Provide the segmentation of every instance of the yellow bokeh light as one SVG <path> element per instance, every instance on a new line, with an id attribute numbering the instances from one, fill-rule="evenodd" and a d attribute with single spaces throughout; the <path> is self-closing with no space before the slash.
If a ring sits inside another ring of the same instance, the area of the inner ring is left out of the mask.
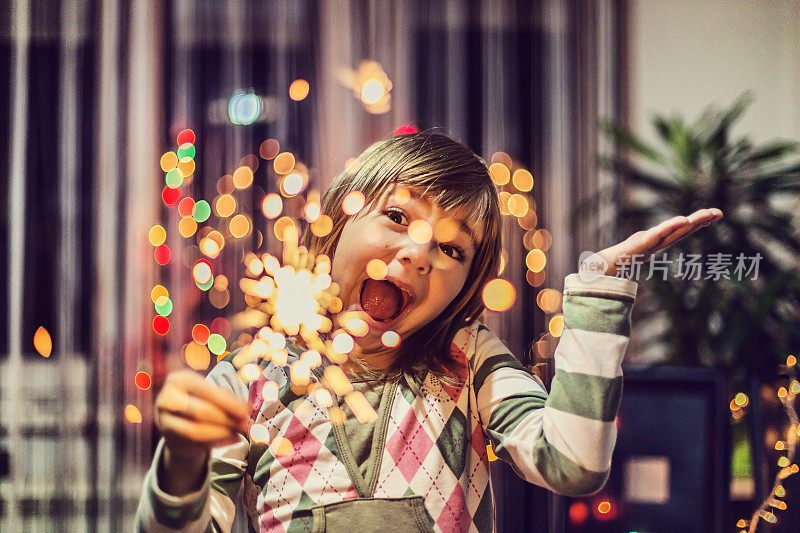
<path id="1" fill-rule="evenodd" d="M 294 452 L 294 448 L 290 440 L 284 437 L 280 436 L 276 436 L 271 445 L 270 444 L 270 449 L 273 455 L 277 457 L 282 456 L 290 455 Z"/>
<path id="2" fill-rule="evenodd" d="M 400 205 L 404 205 L 408 203 L 411 198 L 411 193 L 407 188 L 401 187 L 395 191 L 394 196 L 395 201 Z"/>
<path id="3" fill-rule="evenodd" d="M 334 365 L 325 366 L 324 375 L 329 387 L 335 393 L 339 395 L 343 395 L 353 390 L 353 386 L 340 366 Z"/>
<path id="4" fill-rule="evenodd" d="M 376 258 L 369 261 L 366 266 L 366 272 L 369 277 L 375 280 L 381 280 L 386 278 L 388 272 L 388 268 L 386 263 L 380 259 Z"/>
<path id="5" fill-rule="evenodd" d="M 295 196 L 301 192 L 304 185 L 304 181 L 302 175 L 295 173 L 290 173 L 281 182 L 280 188 L 282 193 L 287 197 L 291 197 Z"/>
<path id="6" fill-rule="evenodd" d="M 532 249 L 527 255 L 525 261 L 526 265 L 531 271 L 536 273 L 541 271 L 545 268 L 546 264 L 546 258 L 545 253 L 538 249 Z"/>
<path id="7" fill-rule="evenodd" d="M 262 158 L 266 160 L 270 160 L 274 158 L 280 151 L 280 146 L 278 141 L 270 138 L 262 142 L 259 148 L 259 154 Z"/>
<path id="8" fill-rule="evenodd" d="M 315 368 L 321 365 L 322 361 L 321 354 L 316 350 L 307 350 L 301 355 L 301 359 L 307 363 L 310 368 Z"/>
<path id="9" fill-rule="evenodd" d="M 178 160 L 176 153 L 172 151 L 168 151 L 161 156 L 160 160 L 160 164 L 161 168 L 164 172 L 168 172 L 176 167 Z"/>
<path id="10" fill-rule="evenodd" d="M 514 304 L 516 297 L 516 292 L 514 286 L 509 282 L 501 278 L 497 278 L 488 282 L 485 286 L 482 293 L 483 302 L 487 309 L 500 312 L 510 309 Z"/>
<path id="11" fill-rule="evenodd" d="M 314 392 L 314 396 L 317 403 L 322 407 L 328 407 L 332 406 L 333 402 L 332 396 L 328 390 L 324 388 L 319 388 Z"/>
<path id="12" fill-rule="evenodd" d="M 564 316 L 560 314 L 551 318 L 548 325 L 548 330 L 552 336 L 557 338 L 561 336 L 564 328 Z"/>
<path id="13" fill-rule="evenodd" d="M 519 218 L 524 216 L 528 211 L 528 201 L 523 195 L 514 193 L 508 198 L 507 207 L 509 212 L 514 216 Z"/>
<path id="14" fill-rule="evenodd" d="M 506 153 L 502 151 L 499 151 L 492 154 L 490 162 L 493 163 L 501 163 L 510 168 L 513 166 L 513 162 L 510 156 Z"/>
<path id="15" fill-rule="evenodd" d="M 512 182 L 515 188 L 523 192 L 527 192 L 533 189 L 534 182 L 533 177 L 531 173 L 524 169 L 519 169 L 514 172 L 512 179 Z"/>
<path id="16" fill-rule="evenodd" d="M 273 381 L 266 381 L 263 386 L 262 391 L 262 396 L 265 401 L 272 402 L 277 400 L 279 395 L 279 387 L 277 383 Z"/>
<path id="17" fill-rule="evenodd" d="M 243 214 L 238 214 L 231 219 L 229 228 L 232 236 L 236 238 L 242 238 L 250 232 L 251 227 L 249 219 Z"/>
<path id="18" fill-rule="evenodd" d="M 357 391 L 353 391 L 345 395 L 345 400 L 356 418 L 362 423 L 369 423 L 373 421 L 377 418 L 377 414 L 374 409 L 369 403 L 361 392 Z"/>
<path id="19" fill-rule="evenodd" d="M 193 369 L 198 371 L 207 369 L 211 360 L 210 353 L 207 347 L 194 341 L 192 341 L 185 345 L 184 354 L 184 358 L 188 366 Z"/>
<path id="20" fill-rule="evenodd" d="M 382 334 L 381 339 L 382 344 L 387 347 L 392 348 L 399 346 L 401 340 L 400 336 L 396 331 L 388 330 Z"/>
<path id="21" fill-rule="evenodd" d="M 156 301 L 161 297 L 168 297 L 169 295 L 168 290 L 164 286 L 160 285 L 155 285 L 151 291 L 151 299 L 155 305 Z"/>
<path id="22" fill-rule="evenodd" d="M 342 201 L 342 210 L 348 215 L 353 215 L 359 212 L 365 206 L 365 197 L 361 191 L 354 190 L 348 193 Z"/>
<path id="23" fill-rule="evenodd" d="M 562 301 L 562 297 L 560 292 L 554 289 L 546 288 L 539 292 L 536 298 L 537 304 L 544 312 L 549 314 L 557 312 L 561 305 Z"/>
<path id="24" fill-rule="evenodd" d="M 194 172 L 196 167 L 194 159 L 189 157 L 185 157 L 178 162 L 177 167 L 181 172 L 184 177 L 184 184 L 187 184 L 186 178 L 191 177 Z"/>
<path id="25" fill-rule="evenodd" d="M 791 384 L 789 389 L 791 393 L 796 394 L 800 393 L 800 383 L 796 380 L 792 380 Z"/>
<path id="26" fill-rule="evenodd" d="M 191 215 L 186 217 L 182 217 L 178 224 L 178 229 L 181 236 L 188 238 L 195 234 L 198 226 L 196 221 Z"/>
<path id="27" fill-rule="evenodd" d="M 124 410 L 124 415 L 126 420 L 130 423 L 138 424 L 142 422 L 142 415 L 139 409 L 135 406 L 131 404 L 127 404 Z"/>
<path id="28" fill-rule="evenodd" d="M 252 185 L 254 177 L 253 171 L 250 167 L 246 166 L 239 166 L 234 172 L 232 176 L 233 181 L 234 185 L 237 189 L 245 189 Z"/>
<path id="29" fill-rule="evenodd" d="M 285 234 L 288 228 L 296 229 L 294 220 L 291 217 L 285 216 L 278 219 L 275 223 L 273 229 L 275 235 L 277 239 L 281 241 L 285 240 Z"/>
<path id="30" fill-rule="evenodd" d="M 318 237 L 323 237 L 329 234 L 333 227 L 333 222 L 331 218 L 327 215 L 322 214 L 317 220 L 311 224 L 311 230 L 314 235 Z"/>
<path id="31" fill-rule="evenodd" d="M 283 152 L 276 156 L 273 162 L 273 167 L 276 173 L 282 175 L 290 173 L 294 168 L 296 163 L 295 158 L 293 154 L 289 152 Z"/>
<path id="32" fill-rule="evenodd" d="M 290 84 L 289 91 L 289 95 L 292 100 L 296 101 L 300 101 L 304 99 L 308 96 L 310 90 L 310 86 L 307 80 L 301 79 L 296 79 Z"/>
<path id="33" fill-rule="evenodd" d="M 281 214 L 283 207 L 283 202 L 279 194 L 271 193 L 266 195 L 262 202 L 262 211 L 265 217 L 269 219 L 273 219 L 277 217 Z"/>
<path id="34" fill-rule="evenodd" d="M 500 208 L 501 215 L 510 215 L 510 211 L 508 209 L 508 201 L 511 196 L 511 194 L 506 191 L 501 191 L 498 195 L 499 204 Z"/>
<path id="35" fill-rule="evenodd" d="M 417 219 L 410 222 L 408 228 L 408 234 L 413 241 L 419 244 L 425 244 L 429 242 L 433 236 L 433 229 L 427 221 L 421 219 Z"/>
<path id="36" fill-rule="evenodd" d="M 363 84 L 361 92 L 361 98 L 363 102 L 369 105 L 373 105 L 379 102 L 384 97 L 385 89 L 382 83 L 378 80 L 370 80 Z"/>
<path id="37" fill-rule="evenodd" d="M 202 253 L 208 257 L 212 258 L 216 258 L 220 253 L 221 249 L 217 241 L 209 237 L 207 237 L 200 240 L 199 247 Z"/>
<path id="38" fill-rule="evenodd" d="M 735 395 L 734 401 L 738 406 L 743 407 L 744 407 L 748 404 L 749 400 L 746 394 L 740 392 Z"/>
<path id="39" fill-rule="evenodd" d="M 544 282 L 546 278 L 545 273 L 541 272 L 535 273 L 529 270 L 527 270 L 525 275 L 527 283 L 533 287 L 540 287 Z"/>
<path id="40" fill-rule="evenodd" d="M 166 238 L 166 232 L 164 228 L 160 225 L 155 225 L 148 231 L 148 238 L 152 246 L 159 246 L 165 242 Z"/>
<path id="41" fill-rule="evenodd" d="M 492 180 L 495 184 L 501 186 L 507 184 L 510 180 L 510 172 L 508 167 L 502 163 L 492 163 L 489 167 L 489 173 Z"/>
<path id="42" fill-rule="evenodd" d="M 789 366 L 794 366 L 797 362 L 797 360 L 795 356 L 793 355 L 789 355 L 787 358 L 786 365 Z"/>
<path id="43" fill-rule="evenodd" d="M 441 218 L 434 223 L 433 228 L 433 235 L 437 242 L 444 243 L 454 240 L 458 234 L 459 226 L 455 221 L 449 218 Z"/>
<path id="44" fill-rule="evenodd" d="M 46 358 L 50 356 L 52 352 L 52 339 L 47 329 L 40 325 L 34 333 L 33 342 L 35 350 L 42 356 Z"/>
<path id="45" fill-rule="evenodd" d="M 530 205 L 528 212 L 517 220 L 520 227 L 525 230 L 533 230 L 538 223 L 538 218 L 536 213 Z M 529 250 L 532 246 L 526 248 Z"/>
<path id="46" fill-rule="evenodd" d="M 353 350 L 355 345 L 352 336 L 345 332 L 341 332 L 336 334 L 332 341 L 333 347 L 338 353 L 345 354 L 349 353 Z"/>
<path id="47" fill-rule="evenodd" d="M 224 218 L 228 217 L 232 215 L 236 209 L 236 200 L 229 194 L 219 195 L 214 204 L 216 213 L 220 218 Z"/>
<path id="48" fill-rule="evenodd" d="M 268 430 L 265 425 L 260 423 L 256 423 L 251 426 L 249 431 L 250 439 L 253 443 L 262 444 L 269 442 L 269 434 Z"/>

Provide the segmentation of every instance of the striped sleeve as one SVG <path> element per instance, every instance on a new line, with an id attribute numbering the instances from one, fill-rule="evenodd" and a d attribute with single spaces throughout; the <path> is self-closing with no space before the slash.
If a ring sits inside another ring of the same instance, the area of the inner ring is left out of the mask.
<path id="1" fill-rule="evenodd" d="M 136 517 L 136 530 L 152 532 L 200 532 L 213 531 L 230 532 L 235 516 L 235 502 L 239 497 L 246 468 L 249 442 L 245 436 L 240 435 L 239 441 L 233 444 L 212 449 L 206 477 L 201 487 L 193 493 L 178 497 L 165 493 L 158 485 L 158 471 L 162 461 L 163 438 L 159 444 L 150 469 L 147 474 Z M 238 378 L 229 356 L 216 365 L 208 375 L 206 380 L 232 393 L 238 398 L 248 400 L 247 386 Z"/>
<path id="2" fill-rule="evenodd" d="M 476 340 L 473 383 L 481 421 L 498 457 L 510 463 L 516 473 L 528 481 L 565 495 L 586 495 L 597 491 L 604 485 L 609 473 L 611 456 L 616 440 L 616 428 L 614 422 L 621 398 L 622 386 L 621 364 L 627 346 L 630 327 L 630 314 L 637 288 L 636 282 L 605 276 L 587 283 L 574 274 L 566 277 L 563 304 L 565 326 L 554 356 L 556 369 L 549 397 L 539 382 L 527 372 L 493 333 L 481 325 Z"/>

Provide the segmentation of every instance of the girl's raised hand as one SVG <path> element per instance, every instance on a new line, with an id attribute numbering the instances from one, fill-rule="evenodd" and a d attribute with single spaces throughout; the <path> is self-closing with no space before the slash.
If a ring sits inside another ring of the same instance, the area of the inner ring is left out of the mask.
<path id="1" fill-rule="evenodd" d="M 716 208 L 708 208 L 699 210 L 687 216 L 678 216 L 667 220 L 647 230 L 636 232 L 628 238 L 620 243 L 596 253 L 592 254 L 581 262 L 580 269 L 581 273 L 613 276 L 617 274 L 620 263 L 629 262 L 635 257 L 647 262 L 653 254 L 670 246 L 681 239 L 708 225 L 717 220 L 721 219 L 723 215 L 722 211 Z"/>

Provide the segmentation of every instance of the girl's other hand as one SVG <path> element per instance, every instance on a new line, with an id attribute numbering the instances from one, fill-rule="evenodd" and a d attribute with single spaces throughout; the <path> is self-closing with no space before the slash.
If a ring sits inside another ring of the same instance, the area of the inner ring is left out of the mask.
<path id="1" fill-rule="evenodd" d="M 716 208 L 700 209 L 688 216 L 678 216 L 667 220 L 647 230 L 636 232 L 628 238 L 620 243 L 589 256 L 581 262 L 580 271 L 584 273 L 602 274 L 612 276 L 617 275 L 619 263 L 626 261 L 630 262 L 634 256 L 640 257 L 647 262 L 653 254 L 668 247 L 698 230 L 723 217 L 722 211 Z"/>
<path id="2" fill-rule="evenodd" d="M 210 449 L 237 441 L 241 432 L 246 434 L 249 417 L 247 403 L 236 398 L 228 392 L 205 381 L 202 376 L 191 370 L 182 370 L 169 374 L 155 402 L 155 417 L 157 425 L 165 440 L 163 463 L 163 476 L 159 481 L 164 490 L 171 494 L 182 495 L 198 488 L 198 477 L 203 473 Z"/>

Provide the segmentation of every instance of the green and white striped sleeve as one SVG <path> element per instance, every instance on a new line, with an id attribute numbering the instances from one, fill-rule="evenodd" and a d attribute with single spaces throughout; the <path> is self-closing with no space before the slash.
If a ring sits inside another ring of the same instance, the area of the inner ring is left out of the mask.
<path id="1" fill-rule="evenodd" d="M 585 495 L 598 491 L 607 479 L 616 438 L 615 419 L 622 393 L 622 364 L 630 330 L 630 314 L 638 285 L 632 281 L 607 276 L 585 283 L 576 273 L 566 277 L 563 304 L 565 326 L 554 356 L 556 369 L 549 397 L 537 380 L 526 371 L 496 336 L 484 326 L 479 330 L 473 364 L 476 400 L 484 430 L 491 440 L 496 454 L 509 463 L 519 475 L 528 481 L 565 495 Z"/>
<path id="2" fill-rule="evenodd" d="M 146 477 L 136 516 L 136 530 L 156 533 L 221 531 L 230 532 L 235 516 L 235 502 L 240 495 L 243 477 L 246 469 L 249 440 L 241 434 L 237 443 L 212 449 L 206 477 L 201 487 L 195 492 L 179 497 L 168 494 L 161 489 L 158 482 L 164 443 L 163 438 L 157 448 L 152 465 Z M 247 386 L 237 377 L 235 369 L 228 358 L 215 365 L 206 380 L 231 392 L 239 398 L 246 400 L 248 396 Z"/>

